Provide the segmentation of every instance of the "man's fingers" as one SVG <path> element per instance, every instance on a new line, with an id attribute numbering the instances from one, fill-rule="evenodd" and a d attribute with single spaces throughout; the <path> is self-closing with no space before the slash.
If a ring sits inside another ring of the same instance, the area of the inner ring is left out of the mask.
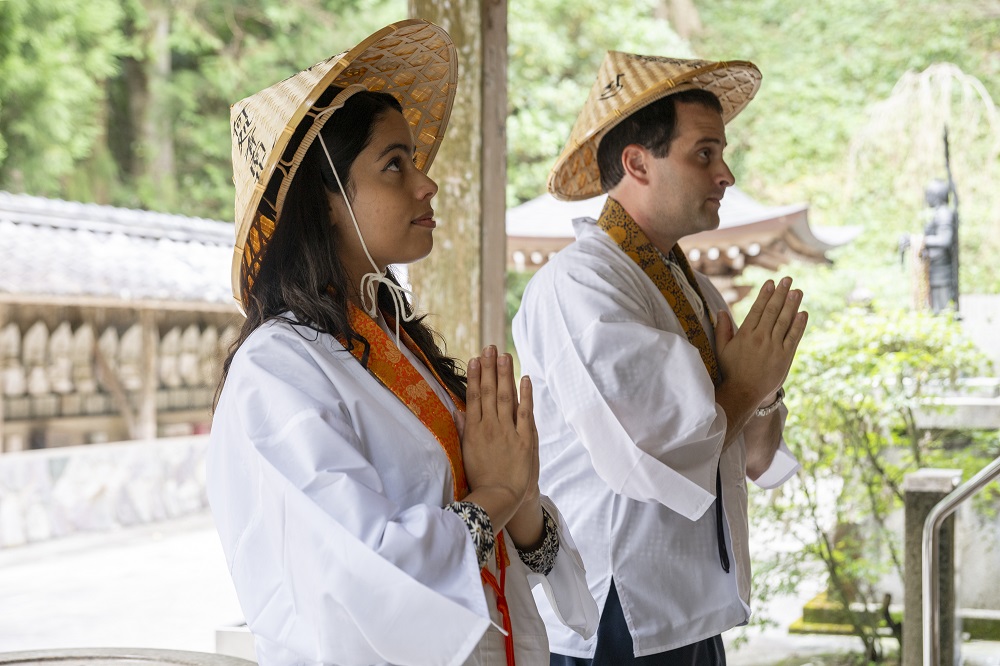
<path id="1" fill-rule="evenodd" d="M 508 419 L 512 422 L 516 421 L 517 397 L 514 386 L 512 358 L 510 354 L 504 353 L 497 358 L 497 409 L 501 418 Z"/>
<path id="2" fill-rule="evenodd" d="M 716 345 L 717 352 L 720 353 L 734 336 L 732 319 L 725 310 L 719 310 L 717 317 L 717 323 L 715 327 Z"/>
<path id="3" fill-rule="evenodd" d="M 743 328 L 747 330 L 753 330 L 757 325 L 763 313 L 764 309 L 774 290 L 774 282 L 768 279 L 761 288 L 755 301 L 743 322 Z"/>
<path id="4" fill-rule="evenodd" d="M 776 321 L 772 333 L 773 338 L 778 341 L 783 341 L 787 335 L 801 304 L 802 292 L 799 290 L 790 290 L 787 295 Z"/>
<path id="5" fill-rule="evenodd" d="M 479 357 L 473 357 L 469 362 L 467 368 L 466 413 L 466 422 L 478 422 L 481 418 L 482 411 L 481 402 L 481 363 Z"/>
<path id="6" fill-rule="evenodd" d="M 788 334 L 785 336 L 784 343 L 785 348 L 791 350 L 793 355 L 797 349 L 797 347 L 803 336 L 808 322 L 808 314 L 805 310 L 796 314 L 789 329 Z"/>
<path id="7" fill-rule="evenodd" d="M 765 306 L 757 327 L 764 334 L 771 335 L 777 321 L 787 300 L 787 295 L 789 291 L 791 283 L 791 278 L 786 276 L 779 281 Z"/>

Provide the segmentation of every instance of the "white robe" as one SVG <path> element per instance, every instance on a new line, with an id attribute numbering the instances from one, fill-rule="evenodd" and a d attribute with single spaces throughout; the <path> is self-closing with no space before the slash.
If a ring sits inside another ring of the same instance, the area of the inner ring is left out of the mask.
<path id="1" fill-rule="evenodd" d="M 504 664 L 504 642 L 493 592 L 482 584 L 476 554 L 464 521 L 442 507 L 454 499 L 449 461 L 432 433 L 331 336 L 283 323 L 269 323 L 254 331 L 235 356 L 214 417 L 208 461 L 208 498 L 261 666 L 292 664 Z M 588 636 L 596 629 L 597 611 L 586 585 L 581 559 L 555 507 L 542 498 L 559 525 L 561 545 L 554 569 L 546 578 L 532 573 L 521 563 L 509 537 L 506 585 L 519 666 L 546 663 L 549 646 L 529 587 L 538 584 L 567 623 Z M 431 380 L 432 387 L 451 405 L 439 383 Z"/>
<path id="2" fill-rule="evenodd" d="M 528 284 L 512 332 L 524 373 L 532 377 L 540 442 L 540 488 L 560 504 L 585 561 L 592 594 L 603 609 L 613 576 L 638 657 L 689 645 L 748 621 L 750 576 L 744 438 L 741 433 L 723 454 L 727 415 L 715 401 L 715 388 L 696 347 L 690 344 L 676 315 L 651 279 L 590 219 L 573 220 L 578 240 L 557 254 Z M 564 630 L 539 596 L 553 652 L 578 657 L 593 657 L 596 641 Z M 776 487 L 792 475 L 799 467 L 782 441 L 771 467 L 755 481 L 762 487 Z M 732 571 L 724 573 L 720 561 L 714 505 L 717 469 L 722 473 L 724 528 Z M 725 300 L 706 277 L 697 276 L 711 312 L 726 308 Z M 703 323 L 711 342 L 715 337 L 707 317 Z"/>

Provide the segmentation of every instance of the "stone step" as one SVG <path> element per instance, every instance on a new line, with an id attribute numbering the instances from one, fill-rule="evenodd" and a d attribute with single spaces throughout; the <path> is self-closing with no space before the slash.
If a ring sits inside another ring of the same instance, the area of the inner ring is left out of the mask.
<path id="1" fill-rule="evenodd" d="M 847 613 L 839 604 L 829 599 L 826 593 L 820 593 L 804 605 L 802 617 L 789 626 L 788 631 L 794 634 L 853 635 L 854 631 Z M 977 640 L 1000 641 L 1000 610 L 976 609 L 959 609 L 958 614 L 962 628 L 962 632 L 966 640 Z M 881 612 L 880 607 L 869 606 L 866 610 L 863 604 L 852 604 L 851 608 L 852 612 L 868 614 L 868 618 L 878 616 Z M 891 605 L 890 614 L 896 622 L 902 622 L 902 612 L 900 608 Z M 891 635 L 890 628 L 881 625 L 877 631 L 883 635 Z"/>

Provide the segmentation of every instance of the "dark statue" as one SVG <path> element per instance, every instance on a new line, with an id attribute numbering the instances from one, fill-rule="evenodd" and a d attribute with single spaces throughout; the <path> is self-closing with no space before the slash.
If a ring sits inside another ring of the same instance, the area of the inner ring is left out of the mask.
<path id="1" fill-rule="evenodd" d="M 918 249 L 925 269 L 927 294 L 923 295 L 918 283 L 915 287 L 915 293 L 922 306 L 929 305 L 935 314 L 951 308 L 958 319 L 959 307 L 959 230 L 958 197 L 951 171 L 947 127 L 944 131 L 944 151 L 947 180 L 934 179 L 925 187 L 925 199 L 929 209 L 922 240 Z M 911 246 L 910 234 L 904 234 L 899 240 L 899 250 L 903 260 Z"/>
<path id="2" fill-rule="evenodd" d="M 957 311 L 958 297 L 957 208 L 949 204 L 952 188 L 948 182 L 936 178 L 928 184 L 925 190 L 925 201 L 931 209 L 929 218 L 924 228 L 924 249 L 929 271 L 930 304 L 934 314 L 953 306 Z"/>

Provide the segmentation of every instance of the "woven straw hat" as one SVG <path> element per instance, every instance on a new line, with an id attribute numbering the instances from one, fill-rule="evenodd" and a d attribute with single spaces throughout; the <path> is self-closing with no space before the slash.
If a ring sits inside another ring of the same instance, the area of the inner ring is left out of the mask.
<path id="1" fill-rule="evenodd" d="M 740 112 L 754 96 L 760 85 L 761 73 L 753 63 L 741 61 L 717 62 L 648 56 L 609 51 L 600 68 L 597 79 L 575 124 L 565 148 L 557 160 L 549 176 L 548 190 L 555 198 L 568 201 L 586 199 L 603 193 L 596 156 L 600 141 L 608 131 L 634 112 L 668 95 L 690 89 L 700 88 L 714 93 L 721 103 L 724 122 L 728 122 Z"/>
<path id="2" fill-rule="evenodd" d="M 458 67 L 455 47 L 449 35 L 441 28 L 419 18 L 394 23 L 369 36 L 349 51 L 336 55 L 236 103 L 231 110 L 234 167 L 236 236 L 232 269 L 232 290 L 241 308 L 247 295 L 241 292 L 241 276 L 246 274 L 250 286 L 259 269 L 263 251 L 278 221 L 286 193 L 301 160 L 331 113 L 316 117 L 333 102 L 330 86 L 345 87 L 358 83 L 371 91 L 391 93 L 398 99 L 416 140 L 415 166 L 426 172 L 435 156 L 447 126 L 455 95 Z"/>

